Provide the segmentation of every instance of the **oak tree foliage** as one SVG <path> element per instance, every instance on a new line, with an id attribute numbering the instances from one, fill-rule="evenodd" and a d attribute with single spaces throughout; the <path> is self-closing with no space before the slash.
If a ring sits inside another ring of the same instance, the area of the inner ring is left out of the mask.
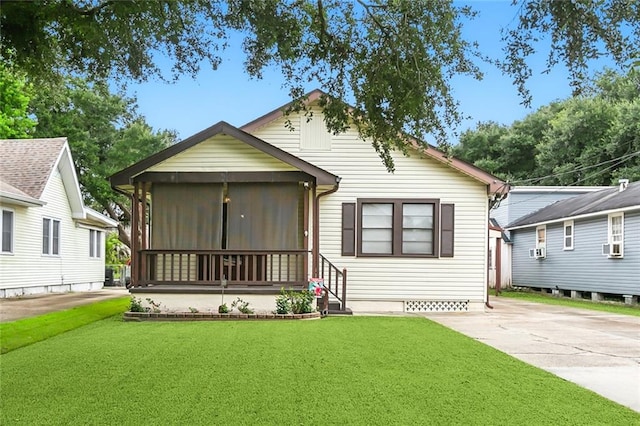
<path id="1" fill-rule="evenodd" d="M 32 133 L 32 137 L 66 136 L 74 159 L 78 178 L 86 204 L 118 221 L 118 232 L 120 240 L 129 247 L 130 241 L 126 227 L 130 219 L 130 199 L 113 191 L 107 179 L 112 174 L 138 161 L 171 145 L 177 139 L 173 131 L 155 131 L 136 112 L 134 100 L 111 92 L 106 83 L 89 82 L 79 78 L 67 78 L 61 85 L 46 85 L 35 95 L 30 104 L 30 112 L 37 118 L 37 125 Z"/>
<path id="2" fill-rule="evenodd" d="M 606 69 L 584 90 L 584 94 L 548 105 L 509 126 L 492 123 L 479 123 L 476 128 L 464 132 L 454 150 L 455 155 L 475 164 L 516 185 L 612 185 L 622 178 L 634 181 L 640 180 L 640 71 L 632 70 L 624 77 Z"/>
<path id="3" fill-rule="evenodd" d="M 35 80 L 50 81 L 60 75 L 80 75 L 90 79 L 113 78 L 123 82 L 153 78 L 172 80 L 184 74 L 196 76 L 201 66 L 218 67 L 231 34 L 244 36 L 245 66 L 248 75 L 259 78 L 267 67 L 278 67 L 285 76 L 284 84 L 293 99 L 299 100 L 310 81 L 330 95 L 322 102 L 327 127 L 338 133 L 350 124 L 355 125 L 363 137 L 370 138 L 389 170 L 393 170 L 391 150 L 405 151 L 410 136 L 424 141 L 432 137 L 444 147 L 447 143 L 447 134 L 462 118 L 450 84 L 452 76 L 465 75 L 480 79 L 479 61 L 483 60 L 475 43 L 462 37 L 462 26 L 475 15 L 472 6 L 445 1 L 384 0 L 169 0 L 163 1 L 61 0 L 3 1 L 0 10 L 0 55 Z M 540 37 L 550 37 L 549 67 L 561 62 L 569 68 L 574 89 L 580 91 L 589 60 L 606 55 L 621 67 L 638 58 L 640 3 L 626 0 L 513 0 L 515 23 L 505 28 L 505 58 L 490 58 L 512 77 L 526 104 L 531 99 L 525 83 L 531 74 L 526 58 L 536 50 Z M 169 74 L 163 74 L 156 60 L 162 54 L 174 64 Z M 291 110 L 305 109 L 303 103 L 295 102 Z"/>

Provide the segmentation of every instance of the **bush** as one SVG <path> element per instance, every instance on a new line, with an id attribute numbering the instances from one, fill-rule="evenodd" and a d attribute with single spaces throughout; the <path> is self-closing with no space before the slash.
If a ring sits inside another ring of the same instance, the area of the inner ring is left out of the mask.
<path id="1" fill-rule="evenodd" d="M 283 288 L 280 295 L 276 296 L 276 314 L 286 314 L 293 313 L 295 314 L 310 313 L 314 311 L 313 303 L 315 299 L 314 293 L 306 290 L 299 291 L 291 290 L 287 291 Z"/>

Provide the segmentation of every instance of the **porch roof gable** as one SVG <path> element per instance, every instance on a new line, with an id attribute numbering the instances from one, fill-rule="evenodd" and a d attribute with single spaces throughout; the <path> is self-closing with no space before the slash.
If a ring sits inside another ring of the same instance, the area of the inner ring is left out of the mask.
<path id="1" fill-rule="evenodd" d="M 329 172 L 303 160 L 221 120 L 216 124 L 184 140 L 138 162 L 114 174 L 109 178 L 112 186 L 126 185 L 132 183 L 135 177 L 153 166 L 174 156 L 214 136 L 222 134 L 230 136 L 309 175 L 315 178 L 318 185 L 332 185 L 339 181 L 339 177 Z"/>

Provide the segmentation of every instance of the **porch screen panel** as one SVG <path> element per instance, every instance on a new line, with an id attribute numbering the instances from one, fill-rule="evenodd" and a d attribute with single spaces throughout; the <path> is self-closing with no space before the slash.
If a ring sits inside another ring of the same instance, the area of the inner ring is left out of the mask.
<path id="1" fill-rule="evenodd" d="M 164 249 L 185 250 L 194 249 L 209 250 L 221 248 L 222 230 L 222 212 L 223 188 L 222 184 L 190 184 L 154 184 L 152 188 L 151 245 L 152 249 Z"/>
<path id="2" fill-rule="evenodd" d="M 297 183 L 234 183 L 228 185 L 228 249 L 261 250 L 259 249 L 280 250 L 297 249 L 301 247 L 298 236 L 299 224 L 298 204 L 300 200 L 300 191 Z"/>

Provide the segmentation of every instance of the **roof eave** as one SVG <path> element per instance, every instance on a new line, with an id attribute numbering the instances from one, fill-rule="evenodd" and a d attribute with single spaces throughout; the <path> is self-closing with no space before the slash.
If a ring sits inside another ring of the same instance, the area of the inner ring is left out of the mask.
<path id="1" fill-rule="evenodd" d="M 611 214 L 631 211 L 638 210 L 640 211 L 640 205 L 635 205 L 620 208 L 603 210 L 584 214 L 561 217 L 561 218 L 550 219 L 529 224 L 518 225 L 514 226 L 508 226 L 504 229 L 508 231 L 523 229 L 557 223 L 572 220 L 577 220 L 589 218 L 594 217 L 603 216 Z"/>

